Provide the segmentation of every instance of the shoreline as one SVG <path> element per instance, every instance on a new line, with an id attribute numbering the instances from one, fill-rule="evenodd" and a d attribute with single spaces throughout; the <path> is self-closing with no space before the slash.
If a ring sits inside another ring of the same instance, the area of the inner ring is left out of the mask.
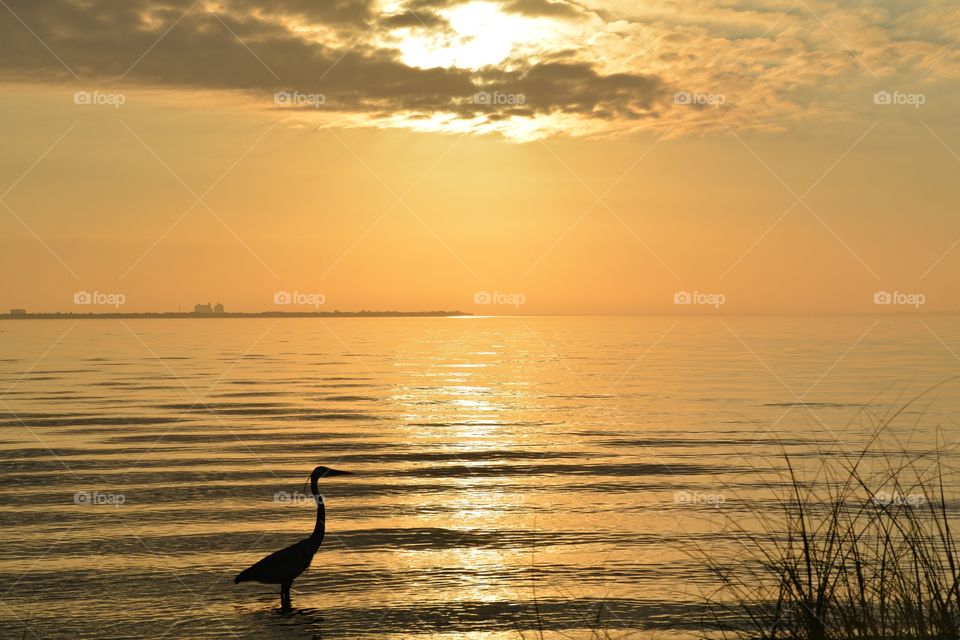
<path id="1" fill-rule="evenodd" d="M 434 311 L 412 312 L 388 311 L 359 311 L 289 312 L 272 311 L 268 312 L 235 312 L 213 313 L 178 312 L 141 312 L 85 313 L 60 312 L 46 313 L 0 314 L 0 320 L 34 320 L 67 319 L 77 320 L 90 319 L 186 319 L 293 318 L 370 317 L 380 318 L 385 317 L 445 317 L 470 316 L 474 314 L 457 311 Z"/>

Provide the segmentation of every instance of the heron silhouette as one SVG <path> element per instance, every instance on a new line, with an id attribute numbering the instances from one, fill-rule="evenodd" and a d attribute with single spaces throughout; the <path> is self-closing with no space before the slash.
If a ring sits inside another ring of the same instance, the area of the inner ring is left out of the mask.
<path id="1" fill-rule="evenodd" d="M 240 573 L 234 580 L 235 584 L 251 581 L 267 584 L 280 584 L 281 610 L 288 611 L 292 609 L 291 605 L 290 590 L 293 580 L 306 571 L 323 540 L 325 531 L 325 509 L 323 496 L 318 492 L 318 479 L 343 475 L 352 475 L 351 472 L 337 470 L 322 466 L 317 466 L 310 475 L 311 492 L 317 506 L 315 527 L 310 536 L 298 542 L 265 557 Z"/>

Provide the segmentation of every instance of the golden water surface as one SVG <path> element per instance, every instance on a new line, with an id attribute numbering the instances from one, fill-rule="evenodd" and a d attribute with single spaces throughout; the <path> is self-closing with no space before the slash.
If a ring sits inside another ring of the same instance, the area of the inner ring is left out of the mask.
<path id="1" fill-rule="evenodd" d="M 696 635 L 703 626 L 702 592 L 713 584 L 699 553 L 735 555 L 729 519 L 747 521 L 745 501 L 761 492 L 760 476 L 779 465 L 777 441 L 803 461 L 854 446 L 868 429 L 864 413 L 880 413 L 960 371 L 960 323 L 956 316 L 893 317 L 612 317 L 103 320 L 8 321 L 0 324 L 0 638 L 78 638 L 516 638 L 543 635 L 587 636 L 596 628 L 618 637 Z M 316 464 L 356 473 L 320 482 L 327 504 L 327 537 L 308 572 L 293 584 L 293 614 L 279 614 L 276 586 L 232 583 L 237 573 L 266 554 L 306 536 L 313 527 L 313 505 L 302 497 L 304 479 Z M 960 410 L 960 384 L 946 384 L 905 421 L 919 447 L 941 435 L 953 444 Z"/>

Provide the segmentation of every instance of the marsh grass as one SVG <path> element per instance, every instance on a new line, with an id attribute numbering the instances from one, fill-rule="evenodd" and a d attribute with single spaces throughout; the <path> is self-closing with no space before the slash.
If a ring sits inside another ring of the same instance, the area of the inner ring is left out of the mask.
<path id="1" fill-rule="evenodd" d="M 948 461 L 953 449 L 939 439 L 925 450 L 908 439 L 905 446 L 892 432 L 893 423 L 910 415 L 906 410 L 926 394 L 922 394 L 890 416 L 878 420 L 867 440 L 855 453 L 833 451 L 818 458 L 815 472 L 799 469 L 800 459 L 781 448 L 782 467 L 778 480 L 765 484 L 773 498 L 765 505 L 748 507 L 754 523 L 743 525 L 739 516 L 727 515 L 728 529 L 736 539 L 736 560 L 720 559 L 700 546 L 696 551 L 721 586 L 707 597 L 708 634 L 743 638 L 815 640 L 865 639 L 928 639 L 951 640 L 960 638 L 960 558 L 958 554 L 956 505 L 951 503 L 951 478 Z"/>

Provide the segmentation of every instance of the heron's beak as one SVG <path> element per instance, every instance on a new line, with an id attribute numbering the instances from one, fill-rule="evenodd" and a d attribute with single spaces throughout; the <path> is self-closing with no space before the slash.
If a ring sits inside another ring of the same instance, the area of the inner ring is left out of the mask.
<path id="1" fill-rule="evenodd" d="M 351 472 L 332 469 L 327 469 L 327 470 L 322 477 L 326 477 L 346 475 L 355 475 Z"/>

